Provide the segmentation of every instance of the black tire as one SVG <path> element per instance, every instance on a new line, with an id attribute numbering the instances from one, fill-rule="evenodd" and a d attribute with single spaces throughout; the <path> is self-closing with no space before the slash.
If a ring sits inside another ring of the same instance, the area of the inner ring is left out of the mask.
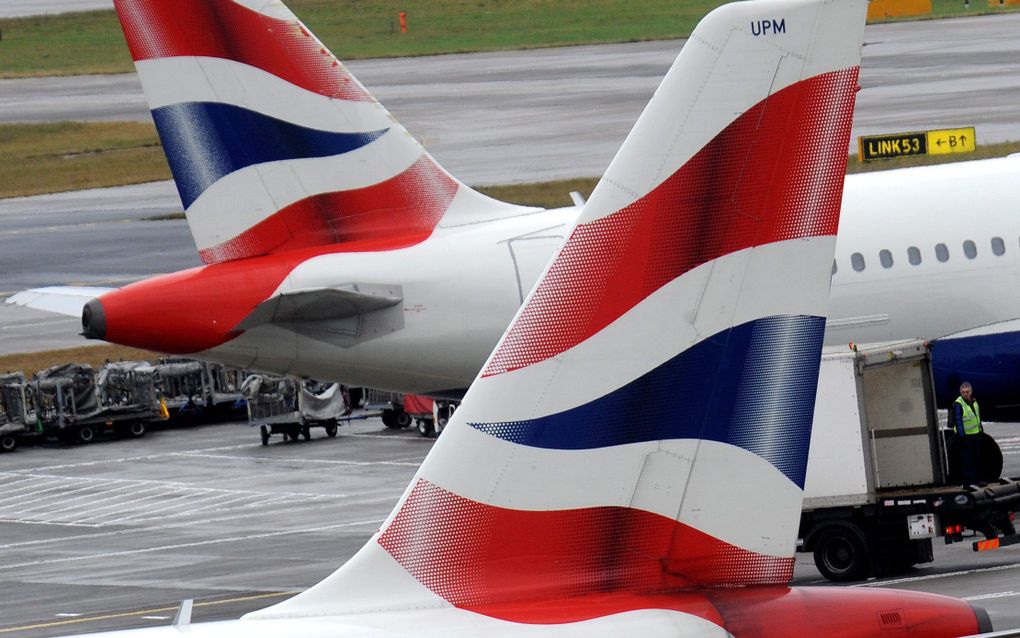
<path id="1" fill-rule="evenodd" d="M 7 452 L 13 452 L 17 447 L 19 439 L 12 434 L 0 436 L 0 451 Z"/>
<path id="2" fill-rule="evenodd" d="M 268 446 L 270 438 L 270 433 L 268 428 L 264 425 L 260 426 L 260 431 L 261 441 L 263 446 Z"/>
<path id="3" fill-rule="evenodd" d="M 76 437 L 77 441 L 83 444 L 87 444 L 93 442 L 95 438 L 95 431 L 89 426 L 83 426 L 77 430 Z"/>
<path id="4" fill-rule="evenodd" d="M 408 413 L 401 411 L 395 412 L 395 420 L 397 428 L 405 428 L 411 425 L 412 421 L 412 417 Z"/>
<path id="5" fill-rule="evenodd" d="M 303 438 L 307 441 L 311 438 L 310 430 L 309 426 L 306 425 L 301 427 L 300 433 Z"/>
<path id="6" fill-rule="evenodd" d="M 338 422 L 334 421 L 329 423 L 324 426 L 327 436 L 331 438 L 336 438 L 338 431 Z"/>
<path id="7" fill-rule="evenodd" d="M 301 434 L 301 430 L 300 426 L 293 426 L 288 433 L 291 440 L 295 442 L 299 441 Z"/>
<path id="8" fill-rule="evenodd" d="M 420 435 L 427 438 L 434 436 L 435 431 L 433 422 L 431 418 L 420 418 L 416 420 L 417 428 Z"/>
<path id="9" fill-rule="evenodd" d="M 397 425 L 396 416 L 397 413 L 391 409 L 383 410 L 381 417 L 383 424 L 388 428 L 392 429 L 396 429 L 401 427 Z"/>
<path id="10" fill-rule="evenodd" d="M 140 422 L 133 422 L 129 427 L 129 433 L 132 438 L 138 438 L 143 437 L 146 433 L 146 426 L 144 422 L 138 421 Z"/>
<path id="11" fill-rule="evenodd" d="M 861 535 L 853 527 L 835 526 L 821 534 L 814 546 L 814 561 L 820 573 L 827 579 L 834 582 L 846 582 L 865 578 L 869 571 L 867 548 Z"/>

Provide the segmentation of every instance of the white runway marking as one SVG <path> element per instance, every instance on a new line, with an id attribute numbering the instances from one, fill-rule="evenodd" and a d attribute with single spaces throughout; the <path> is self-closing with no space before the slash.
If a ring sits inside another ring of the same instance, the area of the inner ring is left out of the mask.
<path id="1" fill-rule="evenodd" d="M 314 465 L 316 464 L 339 465 L 361 466 L 382 465 L 399 465 L 416 467 L 421 465 L 422 459 L 418 459 L 414 462 L 397 460 L 385 461 L 362 461 L 340 460 L 312 459 L 285 458 L 271 457 L 259 457 L 203 454 L 195 453 L 181 453 L 182 456 L 217 459 L 244 460 L 262 461 L 285 462 Z"/>
<path id="2" fill-rule="evenodd" d="M 973 574 L 988 573 L 1016 569 L 1020 568 L 1020 564 L 1011 564 L 992 567 L 933 574 L 928 575 L 887 580 L 879 580 L 851 585 L 849 587 L 882 587 L 895 584 L 912 583 L 921 581 L 942 579 Z"/>
<path id="3" fill-rule="evenodd" d="M 963 600 L 970 601 L 975 601 L 1020 596 L 1020 592 L 1010 591 L 1005 592 L 1001 592 L 978 595 L 966 597 L 963 597 Z"/>
<path id="4" fill-rule="evenodd" d="M 1020 454 L 1020 437 L 1009 437 L 997 439 L 1000 449 L 1004 455 L 1016 455 Z"/>
<path id="5" fill-rule="evenodd" d="M 264 492 L 192 486 L 178 481 L 138 479 L 63 477 L 46 474 L 21 473 L 16 476 L 21 479 L 0 502 L 0 521 L 9 522 L 91 527 L 100 527 L 139 523 L 166 518 L 181 522 L 200 515 L 205 521 L 210 510 L 219 515 L 248 511 L 264 511 L 267 507 L 279 511 L 328 504 L 339 504 L 352 496 L 345 493 L 329 494 L 283 491 Z M 0 481 L 10 480 L 11 475 L 0 473 Z"/>
<path id="6" fill-rule="evenodd" d="M 121 551 L 38 560 L 4 565 L 0 565 L 0 570 L 8 570 L 61 563 L 76 562 L 98 559 L 105 560 L 115 557 L 133 555 L 170 550 L 191 548 L 226 543 L 234 543 L 297 534 L 314 533 L 331 530 L 381 524 L 385 519 L 373 519 L 318 527 L 293 529 L 225 538 L 219 538 L 202 541 L 164 545 Z"/>

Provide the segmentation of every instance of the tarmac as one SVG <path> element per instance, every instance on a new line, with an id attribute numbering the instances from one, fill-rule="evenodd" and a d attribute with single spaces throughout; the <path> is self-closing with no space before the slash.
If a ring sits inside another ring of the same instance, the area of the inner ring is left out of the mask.
<path id="1" fill-rule="evenodd" d="M 257 432 L 243 422 L 156 430 L 139 439 L 113 439 L 86 445 L 39 444 L 0 456 L 0 636 L 39 638 L 122 628 L 168 625 L 180 600 L 195 598 L 194 621 L 230 619 L 279 601 L 321 580 L 357 551 L 385 519 L 434 442 L 412 430 L 392 431 L 373 418 L 344 424 L 335 440 L 314 429 L 310 441 L 284 442 L 277 436 L 264 448 Z M 1020 627 L 1020 546 L 979 553 L 972 552 L 969 539 L 949 547 L 935 541 L 936 561 L 893 577 L 855 583 L 854 587 L 884 586 L 960 596 L 985 607 L 998 628 Z M 1007 475 L 1020 476 L 1020 424 L 986 426 L 1003 448 Z M 797 554 L 794 585 L 835 586 L 820 577 L 809 554 Z"/>

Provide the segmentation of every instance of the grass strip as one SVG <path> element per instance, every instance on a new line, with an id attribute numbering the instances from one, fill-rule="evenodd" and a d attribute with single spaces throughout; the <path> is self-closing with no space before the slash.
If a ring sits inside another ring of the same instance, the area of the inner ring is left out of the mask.
<path id="1" fill-rule="evenodd" d="M 0 198 L 100 187 L 126 185 L 168 179 L 171 175 L 152 123 L 118 122 L 68 122 L 52 124 L 0 124 L 0 156 L 6 160 L 0 163 Z M 577 190 L 587 197 L 598 178 L 582 178 L 541 183 L 483 186 L 478 189 L 497 199 L 532 206 L 557 207 L 570 205 L 569 191 Z M 1020 142 L 980 145 L 975 153 L 934 156 L 917 156 L 864 163 L 851 156 L 847 173 L 854 173 L 998 157 L 1020 152 Z M 183 218 L 182 212 L 148 218 L 144 221 L 158 221 Z"/>
<path id="2" fill-rule="evenodd" d="M 63 122 L 51 124 L 5 124 L 0 126 L 0 198 L 123 185 L 169 179 L 170 171 L 152 123 L 120 122 L 85 123 L 81 122 Z"/>
<path id="3" fill-rule="evenodd" d="M 687 36 L 703 15 L 725 0 L 646 0 L 637 4 L 628 0 L 434 0 L 423 3 L 399 3 L 388 0 L 293 0 L 288 3 L 294 11 L 340 59 L 409 56 L 673 38 Z M 0 78 L 128 72 L 134 68 L 114 11 L 107 10 L 0 20 Z M 408 33 L 400 33 L 398 15 L 401 9 L 407 10 Z"/>
<path id="4" fill-rule="evenodd" d="M 114 345 L 96 345 L 75 347 L 38 352 L 4 355 L 0 356 L 0 372 L 13 372 L 20 371 L 29 376 L 40 370 L 56 365 L 61 365 L 70 362 L 88 364 L 98 369 L 107 361 L 123 361 L 142 360 L 155 361 L 160 355 L 146 350 Z"/>
<path id="5" fill-rule="evenodd" d="M 686 37 L 705 14 L 727 0 L 646 0 L 639 2 L 624 0 L 432 0 L 422 3 L 400 3 L 389 0 L 290 0 L 291 9 L 342 59 L 409 56 L 664 39 Z M 18 18 L 0 19 L 0 78 L 130 72 L 134 69 L 114 11 L 108 10 Z M 931 15 L 883 21 L 901 21 L 1017 11 L 1017 7 L 990 8 L 985 0 L 975 0 L 969 7 L 959 0 L 934 0 Z M 408 33 L 400 33 L 398 13 L 407 10 Z"/>

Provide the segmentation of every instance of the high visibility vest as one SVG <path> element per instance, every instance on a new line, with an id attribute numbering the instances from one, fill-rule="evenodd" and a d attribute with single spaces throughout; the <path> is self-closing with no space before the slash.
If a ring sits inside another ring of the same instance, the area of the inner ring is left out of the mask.
<path id="1" fill-rule="evenodd" d="M 955 402 L 961 406 L 961 411 L 965 435 L 973 435 L 981 432 L 981 423 L 979 406 L 977 400 L 974 401 L 972 406 L 965 401 L 962 397 L 958 397 Z"/>

